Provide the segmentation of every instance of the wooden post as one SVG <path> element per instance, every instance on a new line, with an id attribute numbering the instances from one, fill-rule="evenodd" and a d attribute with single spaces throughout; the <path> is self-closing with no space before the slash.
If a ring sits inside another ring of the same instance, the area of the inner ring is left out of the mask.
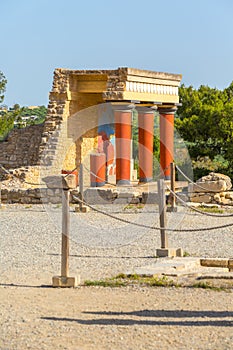
<path id="1" fill-rule="evenodd" d="M 159 202 L 159 206 L 160 224 L 161 242 L 161 248 L 163 249 L 167 249 L 168 247 L 168 239 L 167 234 L 165 229 L 166 223 L 166 205 L 165 190 L 164 179 L 159 179 L 158 182 L 158 188 Z"/>
<path id="2" fill-rule="evenodd" d="M 52 281 L 53 287 L 76 287 L 80 282 L 80 276 L 74 277 L 69 276 L 69 248 L 70 226 L 70 211 L 69 204 L 70 190 L 75 189 L 77 185 L 76 178 L 74 174 L 71 174 L 64 176 L 53 175 L 43 178 L 43 180 L 46 183 L 47 187 L 52 189 L 56 188 L 62 190 L 62 235 L 61 258 L 61 276 L 53 276 Z"/>
<path id="3" fill-rule="evenodd" d="M 175 192 L 175 164 L 173 161 L 170 165 L 170 169 L 171 183 L 171 191 L 170 195 L 171 199 L 171 211 L 175 212 L 176 211 L 177 211 L 176 203 L 176 199 L 174 194 Z"/>
<path id="4" fill-rule="evenodd" d="M 175 257 L 177 256 L 182 257 L 183 255 L 183 250 L 180 248 L 168 248 L 168 236 L 166 232 L 166 208 L 165 187 L 165 183 L 164 179 L 160 179 L 159 181 L 158 179 L 158 186 L 159 206 L 160 223 L 161 243 L 161 247 L 160 249 L 156 249 L 156 256 L 159 257 Z M 171 183 L 172 181 L 172 176 L 171 178 Z M 174 179 L 174 174 L 173 177 Z"/>
<path id="5" fill-rule="evenodd" d="M 83 198 L 84 184 L 83 169 L 83 165 L 81 164 L 80 163 L 79 174 L 79 186 L 80 198 L 82 202 L 83 200 L 84 196 Z M 83 203 L 81 202 L 80 201 L 79 206 L 80 211 L 82 211 Z"/>
<path id="6" fill-rule="evenodd" d="M 2 189 L 1 184 L 1 180 L 0 183 L 0 210 L 2 206 L 1 192 Z"/>
<path id="7" fill-rule="evenodd" d="M 80 164 L 79 173 L 79 189 L 80 199 L 79 203 L 77 207 L 75 207 L 75 212 L 82 213 L 87 213 L 89 209 L 86 205 L 83 204 L 84 196 L 84 169 L 83 164 Z"/>
<path id="8" fill-rule="evenodd" d="M 61 262 L 61 277 L 68 277 L 69 271 L 69 242 L 70 226 L 70 222 L 69 201 L 69 190 L 64 190 L 63 188 L 62 195 L 62 250 L 61 255 L 62 253 Z"/>

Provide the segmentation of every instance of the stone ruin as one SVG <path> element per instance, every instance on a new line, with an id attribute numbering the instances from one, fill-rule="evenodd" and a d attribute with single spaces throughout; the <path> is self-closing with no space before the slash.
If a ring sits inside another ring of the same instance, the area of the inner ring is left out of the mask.
<path id="1" fill-rule="evenodd" d="M 98 145 L 99 136 L 96 128 L 91 128 L 83 133 L 82 137 L 75 139 L 72 134 L 72 128 L 67 121 L 71 119 L 70 117 L 83 110 L 82 118 L 88 123 L 88 115 L 84 113 L 90 107 L 97 106 L 109 101 L 130 101 L 139 100 L 149 108 L 157 102 L 160 109 L 165 113 L 179 102 L 178 87 L 182 76 L 171 74 L 145 71 L 128 68 L 119 68 L 115 70 L 96 71 L 55 69 L 52 90 L 49 96 L 48 113 L 44 124 L 27 127 L 23 129 L 15 129 L 10 133 L 5 141 L 0 143 L 0 164 L 9 171 L 7 175 L 0 171 L 0 180 L 2 201 L 10 203 L 41 203 L 41 196 L 59 202 L 61 195 L 60 191 L 40 187 L 41 179 L 41 169 L 43 165 L 48 171 L 48 175 L 61 173 L 61 169 L 72 170 L 87 158 L 88 152 Z M 197 181 L 197 184 L 190 184 L 188 189 L 189 199 L 192 203 L 209 203 L 229 205 L 233 205 L 233 192 L 230 178 L 221 174 L 212 173 Z M 133 201 L 149 202 L 151 198 L 144 198 L 134 195 Z M 107 195 L 112 201 L 117 197 L 115 192 L 108 191 Z"/>
<path id="2" fill-rule="evenodd" d="M 83 70 L 55 69 L 54 73 L 52 89 L 49 95 L 49 100 L 47 116 L 44 124 L 27 127 L 23 129 L 14 129 L 0 145 L 0 164 L 10 172 L 9 179 L 1 179 L 2 195 L 2 201 L 10 203 L 22 203 L 22 197 L 28 197 L 27 201 L 33 203 L 40 202 L 40 190 L 47 190 L 40 186 L 42 177 L 53 174 L 60 174 L 63 170 L 69 172 L 79 167 L 89 156 L 90 152 L 98 147 L 100 137 L 98 128 L 104 115 L 98 116 L 99 109 L 103 106 L 103 112 L 110 105 L 125 105 L 137 101 L 142 109 L 146 108 L 148 113 L 154 113 L 154 107 L 158 108 L 163 124 L 163 128 L 169 136 L 164 137 L 164 143 L 168 142 L 172 143 L 173 125 L 171 130 L 167 127 L 170 119 L 174 120 L 174 114 L 179 102 L 178 89 L 182 76 L 177 74 L 147 71 L 124 67 L 111 70 Z M 166 145 L 162 154 L 171 156 Z M 88 183 L 90 183 L 90 175 L 88 174 Z M 79 118 L 72 118 L 78 114 Z M 90 168 L 88 163 L 86 168 Z"/>
<path id="3" fill-rule="evenodd" d="M 201 178 L 195 183 L 189 184 L 188 189 L 188 194 L 190 202 L 195 203 L 217 204 L 222 205 L 233 205 L 233 191 L 229 191 L 232 189 L 232 185 L 230 177 L 226 176 L 227 175 L 211 172 L 210 174 Z"/>

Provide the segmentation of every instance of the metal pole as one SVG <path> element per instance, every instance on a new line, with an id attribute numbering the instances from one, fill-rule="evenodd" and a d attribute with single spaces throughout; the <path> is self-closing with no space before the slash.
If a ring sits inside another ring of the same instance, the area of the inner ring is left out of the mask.
<path id="1" fill-rule="evenodd" d="M 64 190 L 63 188 L 62 195 L 62 244 L 61 271 L 61 277 L 68 277 L 69 271 L 69 242 L 70 226 L 70 222 L 69 201 L 69 190 Z"/>
<path id="2" fill-rule="evenodd" d="M 171 199 L 171 205 L 172 211 L 176 211 L 177 207 L 176 209 L 176 199 L 174 194 L 175 192 L 175 165 L 173 161 L 170 165 L 170 169 L 171 183 L 171 195 L 170 193 Z"/>
<path id="3" fill-rule="evenodd" d="M 79 174 L 79 188 L 80 196 L 81 202 L 82 200 L 83 201 L 84 183 L 83 169 L 83 165 L 81 164 L 80 163 Z M 82 210 L 83 204 L 84 203 L 80 202 L 79 205 L 80 211 Z"/>
<path id="4" fill-rule="evenodd" d="M 161 242 L 161 248 L 163 249 L 167 249 L 168 247 L 168 239 L 167 234 L 165 229 L 166 223 L 166 205 L 165 190 L 164 179 L 159 179 L 158 182 L 158 188 L 159 202 L 159 206 L 160 224 Z"/>

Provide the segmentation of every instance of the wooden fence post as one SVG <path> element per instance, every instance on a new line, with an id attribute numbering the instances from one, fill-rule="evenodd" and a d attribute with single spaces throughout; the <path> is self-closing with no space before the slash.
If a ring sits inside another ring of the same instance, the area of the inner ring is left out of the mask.
<path id="1" fill-rule="evenodd" d="M 75 207 L 75 212 L 82 213 L 86 213 L 90 210 L 89 209 L 86 204 L 85 206 L 83 203 L 84 199 L 84 168 L 82 163 L 81 162 L 79 169 L 79 193 L 80 199 L 79 203 L 77 207 Z"/>
<path id="2" fill-rule="evenodd" d="M 82 203 L 84 196 L 83 198 L 84 186 L 84 182 L 83 169 L 83 165 L 81 162 L 79 170 L 79 189 L 81 202 L 79 204 L 79 209 L 81 213 L 82 211 L 83 205 L 83 201 Z"/>
<path id="3" fill-rule="evenodd" d="M 161 237 L 161 247 L 160 249 L 156 249 L 156 256 L 159 257 L 175 257 L 177 256 L 182 257 L 183 255 L 183 250 L 180 248 L 168 248 L 168 236 L 166 230 L 166 205 L 165 188 L 165 184 L 164 179 L 160 179 L 159 181 L 158 179 L 158 187 L 159 207 L 160 231 Z"/>
<path id="4" fill-rule="evenodd" d="M 170 195 L 171 201 L 171 211 L 173 212 L 177 212 L 176 202 L 175 191 L 175 164 L 173 161 L 170 165 L 170 169 L 171 183 L 171 191 Z"/>
<path id="5" fill-rule="evenodd" d="M 68 277 L 69 273 L 69 246 L 70 226 L 70 222 L 69 201 L 69 190 L 64 190 L 63 188 L 62 195 L 62 248 L 61 255 L 62 253 L 61 262 L 61 276 L 64 277 Z"/>
<path id="6" fill-rule="evenodd" d="M 168 247 L 168 239 L 165 227 L 166 227 L 166 207 L 165 188 L 164 179 L 159 179 L 158 182 L 158 186 L 159 206 L 159 210 L 160 224 L 161 244 L 161 248 L 163 249 L 167 249 Z"/>

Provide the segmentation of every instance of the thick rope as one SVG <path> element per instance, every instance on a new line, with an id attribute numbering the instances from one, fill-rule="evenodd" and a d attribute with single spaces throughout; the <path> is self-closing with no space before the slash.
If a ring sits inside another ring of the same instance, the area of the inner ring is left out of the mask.
<path id="1" fill-rule="evenodd" d="M 76 200 L 84 205 L 85 205 L 94 211 L 111 218 L 125 223 L 140 227 L 149 229 L 158 230 L 164 229 L 164 230 L 172 232 L 187 232 L 208 231 L 218 229 L 225 228 L 233 226 L 233 223 L 217 226 L 211 227 L 207 227 L 195 229 L 174 229 L 162 227 L 148 226 L 150 225 L 141 224 L 137 223 L 124 219 L 117 217 L 101 210 L 96 208 L 75 196 L 73 196 L 75 200 Z"/>
<path id="2" fill-rule="evenodd" d="M 93 172 L 84 165 L 82 166 L 92 175 L 103 182 L 112 186 L 117 187 L 117 184 L 115 184 L 111 183 L 100 177 Z M 170 166 L 169 164 L 169 166 L 162 170 L 161 171 L 159 175 L 157 176 L 155 180 L 157 180 L 161 178 L 162 176 L 163 178 L 164 173 Z M 128 185 L 131 187 L 138 187 L 139 185 L 137 184 L 135 185 Z M 145 183 L 146 185 L 151 184 L 149 183 Z"/>

